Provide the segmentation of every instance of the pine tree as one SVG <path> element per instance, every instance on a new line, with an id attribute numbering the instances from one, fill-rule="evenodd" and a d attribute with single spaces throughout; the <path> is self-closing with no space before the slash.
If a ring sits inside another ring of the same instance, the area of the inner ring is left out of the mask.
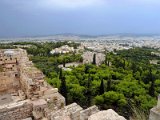
<path id="1" fill-rule="evenodd" d="M 138 81 L 139 85 L 140 83 L 140 82 L 142 79 L 142 67 L 139 68 L 140 77 Z"/>
<path id="2" fill-rule="evenodd" d="M 89 73 L 90 66 L 89 65 L 85 65 L 85 72 L 84 70 L 85 74 L 87 74 Z"/>
<path id="3" fill-rule="evenodd" d="M 62 69 L 63 68 L 60 68 L 59 75 L 59 79 L 61 80 L 63 76 Z"/>
<path id="4" fill-rule="evenodd" d="M 87 89 L 86 93 L 87 99 L 87 106 L 90 106 L 91 104 L 91 90 L 90 86 L 92 78 L 90 77 L 90 73 L 89 75 L 87 85 Z"/>
<path id="5" fill-rule="evenodd" d="M 66 61 L 64 58 L 63 63 L 63 67 L 65 67 Z"/>
<path id="6" fill-rule="evenodd" d="M 66 105 L 68 103 L 67 94 L 67 89 L 66 84 L 65 77 L 62 77 L 61 81 L 60 92 L 65 98 L 66 102 Z"/>
<path id="7" fill-rule="evenodd" d="M 149 76 L 151 83 L 151 85 L 149 89 L 149 93 L 153 98 L 155 95 L 155 81 L 153 77 L 151 67 L 149 70 Z"/>
<path id="8" fill-rule="evenodd" d="M 133 73 L 137 72 L 137 66 L 135 62 L 132 62 L 131 67 L 131 68 L 133 72 Z"/>
<path id="9" fill-rule="evenodd" d="M 110 91 L 111 89 L 111 79 L 109 78 L 107 82 L 107 91 Z"/>
<path id="10" fill-rule="evenodd" d="M 125 69 L 125 66 L 126 62 L 124 58 L 123 63 L 123 69 Z"/>
<path id="11" fill-rule="evenodd" d="M 93 60 L 92 64 L 96 65 L 96 56 L 95 52 L 93 56 Z"/>
<path id="12" fill-rule="evenodd" d="M 81 57 L 79 61 L 79 62 L 83 63 L 83 57 Z"/>
<path id="13" fill-rule="evenodd" d="M 100 90 L 100 95 L 104 94 L 104 83 L 103 79 L 101 79 Z"/>

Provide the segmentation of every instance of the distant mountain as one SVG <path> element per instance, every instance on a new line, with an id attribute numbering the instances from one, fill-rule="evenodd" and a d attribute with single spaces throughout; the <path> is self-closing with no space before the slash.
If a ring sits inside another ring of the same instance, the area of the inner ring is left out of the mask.
<path id="1" fill-rule="evenodd" d="M 0 38 L 1 43 L 3 40 L 4 42 L 7 41 L 43 41 L 41 40 L 46 41 L 44 40 L 48 41 L 52 41 L 57 40 L 55 41 L 62 40 L 79 40 L 83 39 L 81 40 L 90 39 L 103 39 L 101 38 L 105 39 L 105 37 L 108 38 L 113 38 L 111 37 L 115 38 L 118 37 L 116 38 L 131 37 L 135 38 L 138 37 L 149 37 L 160 38 L 160 35 L 158 34 L 138 34 L 124 33 L 114 34 L 98 35 L 89 35 L 79 34 L 67 33 L 63 33 L 61 34 L 49 35 L 45 35 L 29 36 L 17 37 L 16 39 L 16 37 Z"/>

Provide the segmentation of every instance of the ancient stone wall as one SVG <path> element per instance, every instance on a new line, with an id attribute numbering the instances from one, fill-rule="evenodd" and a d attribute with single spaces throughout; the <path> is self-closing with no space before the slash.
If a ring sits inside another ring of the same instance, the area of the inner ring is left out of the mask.
<path id="1" fill-rule="evenodd" d="M 93 52 L 87 51 L 88 52 L 84 52 L 82 56 L 83 58 L 83 64 L 90 63 L 94 62 L 93 61 L 93 57 L 95 53 L 96 55 L 96 65 L 98 65 L 102 64 L 105 59 L 105 55 L 102 53 Z"/>
<path id="2" fill-rule="evenodd" d="M 58 93 L 58 89 L 54 88 L 50 86 L 45 82 L 43 73 L 41 71 L 34 67 L 33 63 L 29 60 L 28 56 L 26 51 L 22 49 L 14 49 L 12 50 L 0 50 L 0 65 L 2 66 L 2 70 L 0 73 L 0 120 L 20 120 L 31 116 L 35 118 L 36 119 L 45 117 L 45 108 L 49 109 L 49 113 L 50 112 L 54 110 L 59 109 L 63 106 L 65 106 L 65 99 L 62 95 Z M 25 100 L 29 101 L 31 102 L 25 102 L 27 101 Z M 50 106 L 50 105 L 54 105 L 55 106 Z M 44 105 L 45 102 L 45 107 Z"/>
<path id="3" fill-rule="evenodd" d="M 0 120 L 21 120 L 25 118 L 33 116 L 32 115 L 32 104 L 28 101 L 23 101 L 16 103 L 12 103 L 8 105 L 1 106 L 0 109 Z"/>
<path id="4" fill-rule="evenodd" d="M 1 50 L 0 61 L 1 70 L 0 73 L 0 94 L 3 94 L 12 93 L 18 90 L 19 90 L 20 86 L 19 85 L 19 81 L 17 67 L 17 61 L 18 59 L 17 54 L 10 54 L 7 52 L 11 52 L 16 53 L 16 51 L 14 50 Z"/>

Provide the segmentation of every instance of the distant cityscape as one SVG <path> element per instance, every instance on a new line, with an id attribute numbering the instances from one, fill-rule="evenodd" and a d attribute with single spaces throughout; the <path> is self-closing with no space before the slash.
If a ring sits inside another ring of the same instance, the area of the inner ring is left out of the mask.
<path id="1" fill-rule="evenodd" d="M 13 38 L 0 38 L 0 42 L 2 43 L 19 42 L 17 41 L 24 42 L 50 42 L 67 41 L 71 41 L 78 42 L 82 43 L 83 46 L 89 49 L 91 49 L 98 52 L 99 51 L 101 52 L 105 50 L 110 51 L 116 50 L 127 49 L 134 47 L 147 47 L 159 49 L 160 47 L 160 36 L 156 35 L 135 35 L 115 35 L 97 36 L 77 35 L 71 34 L 63 34 L 61 35 L 57 35 L 41 37 L 31 37 Z"/>
<path id="2" fill-rule="evenodd" d="M 129 105 L 130 104 L 127 100 L 129 95 L 129 101 L 132 101 L 139 106 L 135 109 L 143 111 L 145 106 L 148 113 L 142 113 L 142 116 L 146 114 L 146 119 L 153 120 L 159 120 L 160 116 L 159 109 L 160 111 L 160 97 L 159 93 L 160 77 L 159 75 L 160 71 L 160 36 L 124 36 L 120 35 L 110 36 L 91 36 L 69 35 L 54 35 L 56 36 L 40 37 L 10 38 L 11 39 L 0 39 L 0 87 L 0 120 L 9 120 L 11 117 L 14 120 L 127 120 L 129 117 L 132 120 L 138 120 L 139 115 L 134 116 L 135 112 L 130 110 Z M 132 112 L 133 116 L 129 114 L 129 111 Z M 117 108 L 121 110 L 118 114 Z M 144 85 L 148 86 L 145 89 Z M 158 99 L 155 99 L 158 95 Z M 122 107 L 125 108 L 123 111 Z"/>

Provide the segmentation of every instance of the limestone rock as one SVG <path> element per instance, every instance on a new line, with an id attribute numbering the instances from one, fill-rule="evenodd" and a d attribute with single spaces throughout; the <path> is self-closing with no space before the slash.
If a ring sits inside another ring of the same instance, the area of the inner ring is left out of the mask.
<path id="1" fill-rule="evenodd" d="M 32 120 L 32 118 L 30 117 L 28 118 L 22 120 Z"/>
<path id="2" fill-rule="evenodd" d="M 158 99 L 157 106 L 153 107 L 150 111 L 149 120 L 159 120 L 160 118 L 160 95 L 159 93 Z"/>
<path id="3" fill-rule="evenodd" d="M 124 117 L 120 116 L 114 111 L 111 109 L 107 110 L 101 111 L 95 114 L 91 115 L 88 119 L 89 120 L 126 120 Z"/>

